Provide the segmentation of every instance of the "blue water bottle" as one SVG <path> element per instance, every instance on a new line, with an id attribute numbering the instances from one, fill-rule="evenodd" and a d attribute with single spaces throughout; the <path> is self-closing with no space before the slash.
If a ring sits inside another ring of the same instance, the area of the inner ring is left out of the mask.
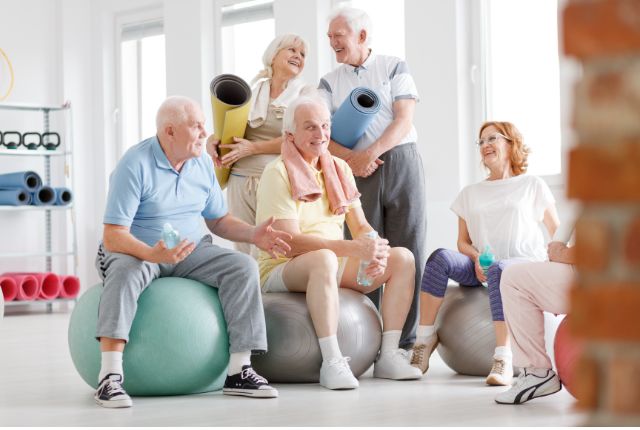
<path id="1" fill-rule="evenodd" d="M 357 275 L 357 281 L 358 285 L 367 287 L 371 285 L 374 280 L 367 276 L 366 271 L 371 261 L 361 260 L 359 265 L 359 269 Z M 375 239 L 379 236 L 376 231 L 371 231 L 366 233 L 366 237 L 371 239 Z"/>
<path id="2" fill-rule="evenodd" d="M 487 245 L 484 250 L 479 257 L 479 263 L 482 268 L 486 277 L 489 268 L 495 261 L 495 257 L 491 250 L 489 245 Z M 483 284 L 486 288 L 487 283 L 483 281 Z"/>
<path id="3" fill-rule="evenodd" d="M 178 231 L 173 229 L 170 223 L 165 223 L 163 227 L 162 234 L 162 239 L 168 249 L 174 248 L 180 241 L 180 236 Z"/>

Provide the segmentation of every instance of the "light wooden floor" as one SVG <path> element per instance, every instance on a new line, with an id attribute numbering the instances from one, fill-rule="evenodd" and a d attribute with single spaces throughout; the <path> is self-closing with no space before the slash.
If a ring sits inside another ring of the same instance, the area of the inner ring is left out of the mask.
<path id="1" fill-rule="evenodd" d="M 565 391 L 518 406 L 497 405 L 492 398 L 503 389 L 485 386 L 482 378 L 456 375 L 434 354 L 428 376 L 419 381 L 399 382 L 374 379 L 370 370 L 360 378 L 361 387 L 357 390 L 334 392 L 322 388 L 316 384 L 277 384 L 281 397 L 270 401 L 223 396 L 219 392 L 200 395 L 156 398 L 134 398 L 134 408 L 108 411 L 95 405 L 91 388 L 85 384 L 74 369 L 67 347 L 67 327 L 70 313 L 55 309 L 53 313 L 36 312 L 7 315 L 0 322 L 0 426 L 327 426 L 570 426 L 583 424 L 585 417 L 573 411 L 575 400 Z"/>

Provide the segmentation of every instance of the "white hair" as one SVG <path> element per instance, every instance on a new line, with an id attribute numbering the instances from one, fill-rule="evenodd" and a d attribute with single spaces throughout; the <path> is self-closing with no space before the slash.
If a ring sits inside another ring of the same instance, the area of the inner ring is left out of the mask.
<path id="1" fill-rule="evenodd" d="M 329 113 L 326 103 L 315 89 L 312 91 L 307 88 L 300 93 L 302 94 L 291 103 L 290 103 L 285 112 L 283 120 L 283 134 L 288 132 L 291 133 L 295 133 L 296 129 L 295 116 L 297 109 L 303 106 L 320 106 Z"/>
<path id="2" fill-rule="evenodd" d="M 188 109 L 198 107 L 198 103 L 194 100 L 183 96 L 170 96 L 162 103 L 158 109 L 156 117 L 156 123 L 157 131 L 160 132 L 165 125 L 169 124 L 176 125 L 188 121 Z"/>
<path id="3" fill-rule="evenodd" d="M 340 17 L 344 18 L 351 29 L 358 34 L 364 29 L 366 33 L 366 38 L 364 42 L 365 46 L 369 48 L 372 38 L 373 27 L 372 22 L 368 14 L 363 10 L 347 6 L 343 6 L 335 9 L 331 12 L 328 19 L 329 23 Z"/>
<path id="4" fill-rule="evenodd" d="M 262 57 L 262 61 L 264 68 L 252 79 L 252 84 L 259 80 L 259 79 L 272 77 L 273 73 L 272 64 L 275 57 L 282 49 L 286 49 L 292 47 L 301 46 L 305 54 L 309 51 L 309 44 L 301 37 L 294 34 L 285 34 L 275 37 L 270 43 L 265 50 Z"/>

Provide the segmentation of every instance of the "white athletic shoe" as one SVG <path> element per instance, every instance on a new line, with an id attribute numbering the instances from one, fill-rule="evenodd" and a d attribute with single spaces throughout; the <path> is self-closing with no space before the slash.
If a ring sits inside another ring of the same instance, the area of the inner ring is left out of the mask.
<path id="1" fill-rule="evenodd" d="M 549 369 L 546 375 L 542 377 L 536 375 L 532 373 L 528 373 L 527 369 L 523 369 L 513 385 L 510 389 L 496 396 L 495 401 L 500 404 L 521 404 L 534 398 L 541 397 L 553 394 L 561 390 L 562 385 L 558 377 L 554 371 Z"/>
<path id="2" fill-rule="evenodd" d="M 382 352 L 374 365 L 374 377 L 379 378 L 398 380 L 409 380 L 420 379 L 422 376 L 422 371 L 418 368 L 411 365 L 410 361 L 409 352 L 399 348 L 394 350 Z"/>
<path id="3" fill-rule="evenodd" d="M 359 382 L 354 376 L 348 364 L 350 357 L 343 357 L 339 358 L 334 358 L 323 361 L 320 371 L 320 384 L 325 387 L 332 390 L 349 389 L 354 389 L 359 387 Z"/>
<path id="4" fill-rule="evenodd" d="M 486 383 L 489 385 L 500 386 L 508 386 L 512 384 L 513 380 L 513 367 L 511 359 L 499 358 L 494 358 L 492 369 L 486 379 Z"/>

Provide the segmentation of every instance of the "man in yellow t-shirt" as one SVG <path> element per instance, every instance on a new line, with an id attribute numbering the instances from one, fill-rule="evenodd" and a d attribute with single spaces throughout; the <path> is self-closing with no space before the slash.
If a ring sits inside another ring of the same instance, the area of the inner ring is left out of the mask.
<path id="1" fill-rule="evenodd" d="M 421 372 L 410 365 L 408 353 L 398 347 L 402 328 L 410 308 L 414 285 L 415 265 L 412 253 L 404 248 L 390 248 L 386 239 L 366 237 L 373 230 L 365 218 L 359 200 L 355 197 L 339 211 L 327 192 L 328 182 L 334 183 L 336 175 L 343 189 L 355 188 L 355 180 L 347 162 L 327 154 L 330 137 L 330 114 L 323 101 L 316 96 L 303 96 L 293 102 L 285 114 L 283 126 L 284 138 L 282 155 L 265 167 L 258 190 L 256 224 L 274 216 L 273 228 L 290 233 L 294 238 L 289 242 L 292 250 L 280 258 L 272 258 L 265 252 L 260 252 L 259 261 L 262 288 L 264 292 L 305 292 L 310 314 L 318 337 L 323 360 L 320 372 L 320 384 L 330 389 L 357 389 L 358 384 L 339 348 L 336 335 L 337 331 L 339 302 L 338 288 L 349 288 L 365 294 L 385 284 L 382 311 L 383 337 L 380 355 L 374 366 L 374 377 L 402 380 L 421 378 Z M 316 199 L 297 199 L 292 196 L 300 187 L 298 181 L 303 175 L 320 188 Z M 372 281 L 369 286 L 358 285 L 357 274 L 360 261 L 370 261 L 366 274 Z M 343 240 L 343 227 L 345 220 L 354 240 Z M 300 165 L 295 165 L 290 161 L 292 150 L 296 157 L 301 157 Z M 326 172 L 328 164 L 332 162 L 336 172 Z"/>

